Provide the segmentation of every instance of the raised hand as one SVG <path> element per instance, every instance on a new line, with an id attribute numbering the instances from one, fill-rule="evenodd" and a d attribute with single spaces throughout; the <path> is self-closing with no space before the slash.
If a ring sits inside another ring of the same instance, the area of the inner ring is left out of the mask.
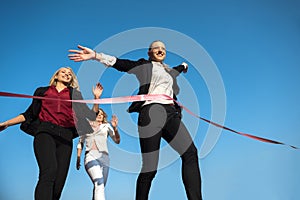
<path id="1" fill-rule="evenodd" d="M 96 57 L 96 52 L 93 50 L 87 47 L 84 47 L 80 45 L 78 45 L 79 50 L 70 49 L 70 50 L 68 51 L 73 53 L 68 55 L 69 59 L 74 61 L 77 62 L 84 61 L 92 59 L 95 59 Z"/>
<path id="2" fill-rule="evenodd" d="M 116 128 L 118 124 L 118 119 L 116 115 L 112 115 L 111 123 L 112 127 Z"/>
<path id="3" fill-rule="evenodd" d="M 92 92 L 93 90 L 93 94 L 95 98 L 95 99 L 99 99 L 101 96 L 104 88 L 103 87 L 100 83 L 97 83 L 95 87 L 93 85 Z"/>

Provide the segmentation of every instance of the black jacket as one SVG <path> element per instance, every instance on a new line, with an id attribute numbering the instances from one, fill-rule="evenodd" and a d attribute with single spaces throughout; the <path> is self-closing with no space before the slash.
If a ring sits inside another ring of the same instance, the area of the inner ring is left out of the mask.
<path id="1" fill-rule="evenodd" d="M 85 134 L 94 132 L 93 131 L 93 130 L 88 122 L 86 118 L 90 119 L 91 120 L 95 120 L 96 116 L 96 113 L 92 110 L 85 104 L 81 103 L 74 103 L 73 101 L 72 106 L 76 116 L 76 130 L 74 126 L 74 128 L 72 132 L 73 134 L 72 138 L 76 138 L 79 135 Z M 33 99 L 31 104 L 24 113 L 21 114 L 25 117 L 25 122 L 22 123 L 20 127 L 23 131 L 31 135 L 36 135 L 38 131 L 40 131 L 41 125 L 39 120 L 38 119 L 39 114 L 41 109 L 42 101 L 43 100 L 37 99 Z M 74 99 L 79 100 L 83 99 L 81 94 L 78 90 L 74 89 L 71 87 L 69 87 L 70 91 L 70 99 Z M 45 87 L 38 87 L 34 93 L 34 96 L 39 96 L 43 97 L 46 91 L 48 90 L 49 86 Z M 52 124 L 51 127 L 48 126 L 43 129 L 50 129 L 57 126 Z M 44 131 L 46 130 L 41 130 Z"/>
<path id="2" fill-rule="evenodd" d="M 137 78 L 139 82 L 139 88 L 138 95 L 143 94 L 148 94 L 148 92 L 150 85 L 152 75 L 152 71 L 153 65 L 151 61 L 144 59 L 143 58 L 136 61 L 129 60 L 125 59 L 121 59 L 117 58 L 116 62 L 112 67 L 122 72 L 127 72 L 127 73 L 136 75 Z M 170 69 L 169 74 L 172 76 L 173 80 L 173 92 L 174 94 L 173 99 L 177 100 L 176 96 L 179 92 L 179 88 L 177 83 L 176 78 L 184 69 L 184 65 L 180 65 Z M 128 109 L 128 113 L 134 112 L 138 112 L 145 101 L 140 101 L 138 102 L 133 102 Z M 175 103 L 177 102 L 174 102 L 177 107 L 180 107 Z"/>

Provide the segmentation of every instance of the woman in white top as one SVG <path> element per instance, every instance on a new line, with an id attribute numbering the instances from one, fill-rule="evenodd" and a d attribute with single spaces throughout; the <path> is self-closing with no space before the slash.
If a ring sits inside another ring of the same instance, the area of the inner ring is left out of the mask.
<path id="1" fill-rule="evenodd" d="M 78 171 L 80 168 L 80 160 L 81 154 L 84 144 L 86 145 L 85 150 L 85 158 L 84 160 L 85 168 L 93 183 L 94 184 L 93 197 L 94 200 L 105 200 L 105 194 L 104 189 L 107 181 L 109 169 L 109 158 L 107 144 L 107 140 L 108 134 L 116 144 L 120 144 L 120 136 L 117 128 L 118 122 L 118 118 L 113 114 L 111 121 L 111 125 L 107 120 L 107 114 L 100 108 L 95 121 L 89 121 L 94 131 L 93 133 L 87 134 L 80 136 L 79 141 L 77 147 L 77 160 L 76 167 Z"/>

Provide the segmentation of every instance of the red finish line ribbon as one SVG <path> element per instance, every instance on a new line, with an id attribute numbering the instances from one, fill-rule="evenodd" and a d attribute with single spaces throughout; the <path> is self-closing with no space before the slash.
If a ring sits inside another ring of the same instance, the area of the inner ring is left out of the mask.
<path id="1" fill-rule="evenodd" d="M 181 107 L 190 114 L 195 117 L 208 123 L 225 130 L 253 139 L 257 140 L 262 142 L 275 144 L 284 145 L 288 146 L 294 149 L 299 149 L 298 147 L 291 145 L 290 145 L 277 141 L 260 137 L 245 133 L 236 131 L 232 129 L 209 120 L 195 114 L 177 101 L 170 97 L 166 95 L 157 94 L 153 95 L 148 95 L 150 94 L 145 95 L 125 96 L 121 97 L 105 98 L 101 99 L 85 100 L 67 100 L 52 98 L 43 97 L 39 96 L 34 96 L 22 94 L 18 94 L 5 92 L 0 92 L 0 96 L 8 97 L 27 98 L 43 99 L 59 101 L 65 101 L 81 103 L 96 104 L 110 104 L 123 103 L 139 101 L 152 100 L 161 99 L 168 100 L 172 100 L 176 102 Z"/>

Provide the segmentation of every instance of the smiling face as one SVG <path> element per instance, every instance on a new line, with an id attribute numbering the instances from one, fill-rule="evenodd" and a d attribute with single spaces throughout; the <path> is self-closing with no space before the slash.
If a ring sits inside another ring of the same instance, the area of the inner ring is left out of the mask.
<path id="1" fill-rule="evenodd" d="M 148 55 L 151 61 L 161 62 L 162 63 L 166 56 L 166 48 L 163 42 L 159 41 L 154 41 L 150 46 L 148 51 Z"/>
<path id="2" fill-rule="evenodd" d="M 57 70 L 52 76 L 49 83 L 50 86 L 56 86 L 58 82 L 59 84 L 61 83 L 70 87 L 75 88 L 79 90 L 78 81 L 76 76 L 71 67 L 65 66 L 67 67 L 62 67 Z"/>
<path id="3" fill-rule="evenodd" d="M 56 78 L 57 82 L 61 82 L 65 84 L 69 84 L 72 80 L 73 74 L 72 76 L 72 71 L 70 69 L 66 68 L 61 68 L 57 73 L 55 77 L 55 80 Z"/>

